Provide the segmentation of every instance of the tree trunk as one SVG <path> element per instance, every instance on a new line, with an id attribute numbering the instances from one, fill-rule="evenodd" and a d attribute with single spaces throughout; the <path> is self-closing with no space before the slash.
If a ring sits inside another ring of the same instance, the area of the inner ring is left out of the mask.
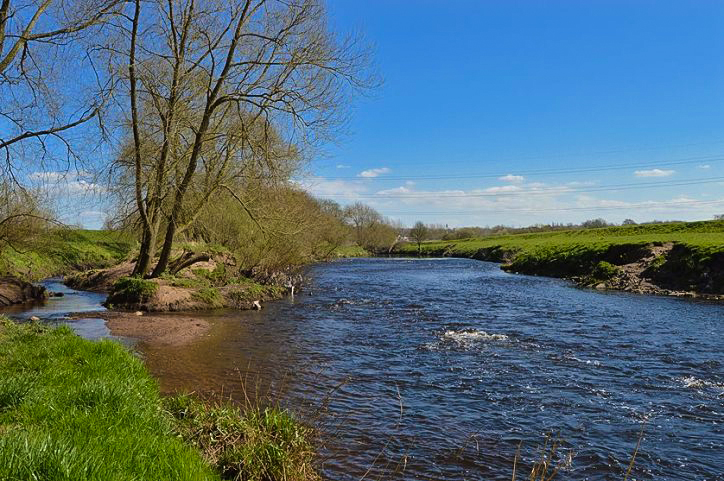
<path id="1" fill-rule="evenodd" d="M 199 262 L 208 262 L 211 258 L 209 254 L 201 254 L 195 255 L 191 252 L 189 252 L 188 255 L 183 258 L 179 259 L 171 264 L 168 269 L 169 269 L 170 273 L 174 275 L 180 271 L 195 264 Z"/>
<path id="2" fill-rule="evenodd" d="M 176 229 L 174 217 L 172 218 L 168 224 L 159 260 L 150 276 L 152 278 L 157 278 L 166 271 L 169 262 Z"/>
<path id="3" fill-rule="evenodd" d="M 150 229 L 144 229 L 140 248 L 139 257 L 131 275 L 145 277 L 148 273 L 151 262 L 155 254 L 156 238 L 156 234 Z"/>

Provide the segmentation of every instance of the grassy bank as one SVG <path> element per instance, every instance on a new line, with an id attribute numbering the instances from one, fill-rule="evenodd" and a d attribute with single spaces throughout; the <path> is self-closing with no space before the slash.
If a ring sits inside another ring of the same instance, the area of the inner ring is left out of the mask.
<path id="1" fill-rule="evenodd" d="M 648 246 L 674 243 L 673 249 L 655 261 L 645 275 L 667 288 L 691 290 L 708 293 L 724 293 L 724 221 L 704 221 L 698 222 L 639 225 L 565 231 L 494 236 L 453 241 L 436 241 L 426 242 L 421 245 L 420 254 L 424 256 L 442 256 L 461 257 L 505 263 L 507 269 L 516 272 L 557 277 L 590 276 L 603 261 L 617 267 L 633 262 L 646 255 Z M 418 245 L 406 244 L 397 249 L 397 253 L 403 255 L 418 255 Z"/>
<path id="2" fill-rule="evenodd" d="M 51 329 L 38 324 L 16 325 L 0 317 L 0 479 L 66 480 L 71 481 L 124 479 L 145 480 L 207 480 L 230 479 L 268 480 L 283 479 L 316 479 L 311 464 L 311 451 L 305 437 L 307 432 L 284 411 L 272 408 L 242 412 L 235 408 L 222 405 L 211 407 L 187 397 L 161 400 L 157 385 L 140 361 L 119 344 L 109 341 L 93 342 L 81 339 L 66 327 Z M 307 477 L 289 477 L 298 472 L 307 473 Z"/>
<path id="3" fill-rule="evenodd" d="M 76 270 L 81 270 L 111 266 L 126 257 L 135 243 L 125 235 L 117 232 L 74 229 L 54 229 L 44 236 L 30 242 L 19 251 L 6 247 L 0 254 L 0 270 L 4 273 L 32 281 L 63 274 Z"/>

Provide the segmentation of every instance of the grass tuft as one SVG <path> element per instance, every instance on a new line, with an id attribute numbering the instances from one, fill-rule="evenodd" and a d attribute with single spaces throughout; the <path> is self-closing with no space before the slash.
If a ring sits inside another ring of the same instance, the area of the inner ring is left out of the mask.
<path id="1" fill-rule="evenodd" d="M 203 402 L 190 395 L 180 395 L 165 399 L 165 409 L 177 420 L 176 429 L 181 437 L 201 450 L 208 462 L 215 466 L 225 479 L 255 481 L 291 480 L 304 481 L 321 479 L 313 466 L 314 453 L 309 440 L 312 435 L 312 430 L 295 421 L 288 411 L 275 407 L 248 406 L 244 411 L 231 404 L 212 401 Z"/>
<path id="2" fill-rule="evenodd" d="M 224 304 L 224 300 L 217 288 L 209 287 L 203 287 L 192 293 L 191 297 L 206 304 L 210 307 L 223 307 Z"/>

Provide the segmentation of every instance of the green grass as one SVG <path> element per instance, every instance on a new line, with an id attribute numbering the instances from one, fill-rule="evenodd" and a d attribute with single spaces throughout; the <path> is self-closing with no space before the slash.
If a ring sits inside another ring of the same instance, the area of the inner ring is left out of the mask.
<path id="1" fill-rule="evenodd" d="M 602 249 L 615 244 L 634 244 L 643 245 L 656 242 L 679 242 L 712 253 L 724 250 L 724 221 L 703 221 L 699 222 L 637 225 L 591 229 L 582 229 L 537 233 L 504 235 L 448 241 L 429 241 L 422 244 L 423 255 L 438 255 L 446 253 L 463 257 L 472 257 L 478 250 L 499 247 L 509 252 L 568 249 L 580 246 L 597 249 Z M 397 248 L 397 252 L 405 254 L 416 254 L 417 245 L 410 243 Z"/>
<path id="2" fill-rule="evenodd" d="M 50 480 L 54 481 L 115 480 L 213 480 L 220 479 L 198 451 L 177 437 L 173 418 L 163 411 L 157 385 L 140 361 L 119 344 L 110 341 L 92 342 L 76 337 L 68 327 L 52 329 L 38 325 L 18 325 L 4 322 L 0 328 L 0 461 L 0 480 Z"/>
<path id="3" fill-rule="evenodd" d="M 351 245 L 349 246 L 340 246 L 334 249 L 332 253 L 331 257 L 342 258 L 364 257 L 368 257 L 372 255 L 369 251 L 365 250 L 363 247 L 356 245 Z"/>
<path id="4" fill-rule="evenodd" d="M 126 235 L 118 232 L 59 228 L 51 231 L 46 235 L 31 242 L 21 253 L 7 247 L 0 254 L 0 271 L 30 280 L 36 280 L 77 270 L 111 266 L 125 258 L 136 243 Z"/>
<path id="5" fill-rule="evenodd" d="M 217 288 L 209 287 L 203 287 L 192 293 L 191 297 L 206 304 L 210 307 L 223 307 L 224 303 L 224 300 Z"/>

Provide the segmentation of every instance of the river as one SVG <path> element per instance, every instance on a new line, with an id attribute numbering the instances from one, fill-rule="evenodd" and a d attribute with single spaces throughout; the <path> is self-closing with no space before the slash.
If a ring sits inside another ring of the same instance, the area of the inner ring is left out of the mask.
<path id="1" fill-rule="evenodd" d="M 352 259 L 314 266 L 308 269 L 309 285 L 294 298 L 267 304 L 262 311 L 204 313 L 213 324 L 210 333 L 193 344 L 179 347 L 136 345 L 166 392 L 179 390 L 214 391 L 238 399 L 269 394 L 319 428 L 324 477 L 333 480 L 383 479 L 478 480 L 510 480 L 518 443 L 522 442 L 522 463 L 529 465 L 549 432 L 563 439 L 560 455 L 575 451 L 571 468 L 556 479 L 595 480 L 622 479 L 643 427 L 643 436 L 631 479 L 682 480 L 724 480 L 724 305 L 706 302 L 579 289 L 562 280 L 507 274 L 495 264 L 461 259 Z M 81 335 L 93 338 L 106 337 L 102 322 L 91 319 L 71 322 Z M 57 314 L 61 309 L 54 298 L 48 302 Z M 42 317 L 42 306 L 32 312 Z"/>

